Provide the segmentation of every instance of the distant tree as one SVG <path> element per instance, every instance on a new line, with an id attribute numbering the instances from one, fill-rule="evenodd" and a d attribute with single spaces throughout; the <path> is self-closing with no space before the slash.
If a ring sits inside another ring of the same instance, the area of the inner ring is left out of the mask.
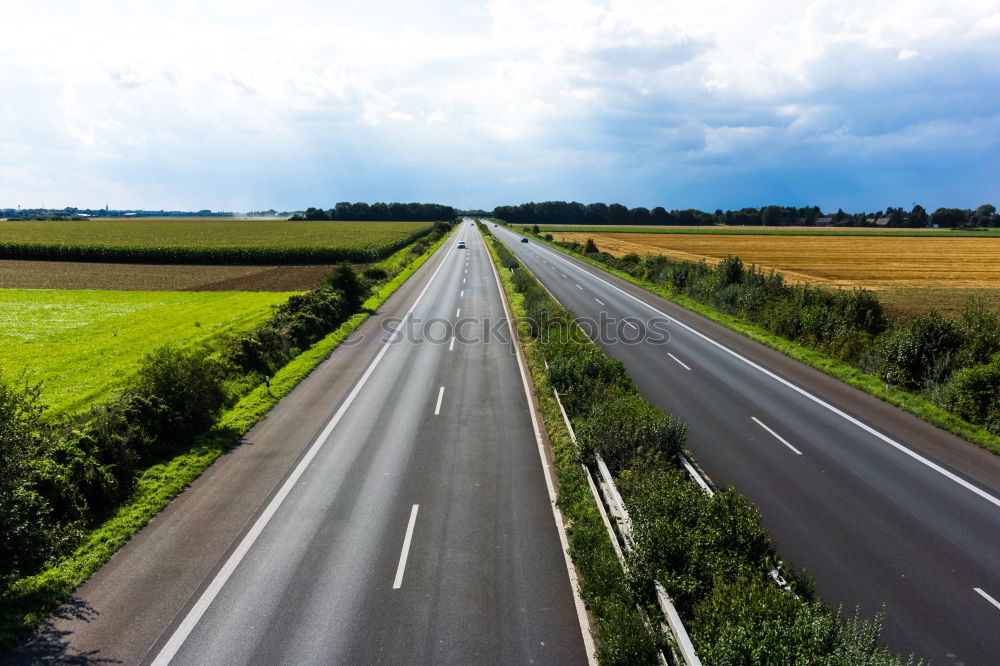
<path id="1" fill-rule="evenodd" d="M 920 228 L 927 227 L 929 223 L 929 217 L 925 209 L 919 205 L 915 205 L 911 211 L 907 216 L 905 226 L 909 228 Z"/>
<path id="2" fill-rule="evenodd" d="M 761 209 L 760 217 L 762 226 L 776 226 L 780 224 L 782 219 L 782 209 L 778 206 L 771 205 Z"/>
<path id="3" fill-rule="evenodd" d="M 670 223 L 670 217 L 666 210 L 661 205 L 652 209 L 650 213 L 651 224 L 656 225 L 666 225 Z"/>
<path id="4" fill-rule="evenodd" d="M 650 210 L 644 207 L 635 207 L 629 213 L 630 223 L 636 225 L 647 225 L 651 223 Z"/>
<path id="5" fill-rule="evenodd" d="M 994 226 L 1000 221 L 1000 217 L 996 213 L 996 207 L 991 204 L 983 204 L 977 208 L 970 219 L 970 223 L 977 226 Z"/>
<path id="6" fill-rule="evenodd" d="M 608 223 L 612 225 L 624 225 L 629 223 L 629 210 L 621 204 L 613 203 L 608 206 Z"/>
<path id="7" fill-rule="evenodd" d="M 889 226 L 894 227 L 901 227 L 905 226 L 906 219 L 906 215 L 902 208 L 890 208 L 887 209 L 889 220 Z"/>
<path id="8" fill-rule="evenodd" d="M 848 215 L 844 212 L 842 208 L 838 208 L 838 210 L 834 217 L 834 223 L 838 225 L 843 224 Z"/>
<path id="9" fill-rule="evenodd" d="M 936 224 L 940 227 L 956 228 L 964 225 L 966 221 L 966 212 L 960 209 L 954 208 L 939 208 L 930 216 L 930 223 Z"/>

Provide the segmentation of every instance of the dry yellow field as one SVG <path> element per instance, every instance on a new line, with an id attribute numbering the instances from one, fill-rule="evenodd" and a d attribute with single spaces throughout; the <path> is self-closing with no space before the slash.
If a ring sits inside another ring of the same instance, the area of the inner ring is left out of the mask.
<path id="1" fill-rule="evenodd" d="M 593 238 L 599 249 L 620 256 L 632 251 L 639 254 L 660 253 L 677 258 L 715 262 L 729 255 L 737 255 L 747 264 L 753 263 L 780 271 L 790 281 L 800 281 L 832 287 L 863 287 L 885 293 L 885 302 L 901 312 L 920 312 L 932 307 L 947 312 L 956 312 L 969 295 L 979 295 L 993 302 L 1000 302 L 1000 238 L 926 238 L 912 237 L 802 236 L 693 234 L 602 233 L 552 232 L 557 239 L 585 242 L 588 237 Z M 933 299 L 923 298 L 925 289 L 936 294 Z"/>

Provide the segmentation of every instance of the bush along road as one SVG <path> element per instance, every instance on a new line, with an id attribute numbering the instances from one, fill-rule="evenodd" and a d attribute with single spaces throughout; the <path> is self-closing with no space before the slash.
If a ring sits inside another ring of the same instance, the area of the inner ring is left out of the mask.
<path id="1" fill-rule="evenodd" d="M 909 664 L 880 645 L 880 619 L 833 611 L 817 598 L 808 579 L 782 567 L 755 507 L 731 488 L 709 494 L 687 473 L 678 456 L 684 449 L 686 425 L 642 399 L 621 362 L 606 356 L 580 329 L 570 311 L 563 309 L 500 242 L 490 243 L 514 313 L 554 452 L 560 485 L 560 505 L 572 522 L 570 552 L 580 574 L 581 592 L 596 619 L 599 659 L 606 664 L 658 663 L 657 650 L 670 649 L 672 640 L 655 628 L 661 621 L 655 590 L 658 582 L 672 601 L 703 664 L 813 663 L 818 664 Z M 594 468 L 598 456 L 606 464 L 631 519 L 631 539 L 622 570 L 587 482 L 585 468 Z M 574 443 L 551 390 L 557 391 L 577 437 Z"/>
<path id="2" fill-rule="evenodd" d="M 359 275 L 348 264 L 339 265 L 317 288 L 291 298 L 256 330 L 221 342 L 215 349 L 161 348 L 148 355 L 135 376 L 126 379 L 117 398 L 57 423 L 44 422 L 40 387 L 0 375 L 0 652 L 6 651 L 64 600 L 159 511 L 241 436 L 321 361 L 424 262 L 443 241 L 452 227 L 439 223 L 426 235 Z"/>

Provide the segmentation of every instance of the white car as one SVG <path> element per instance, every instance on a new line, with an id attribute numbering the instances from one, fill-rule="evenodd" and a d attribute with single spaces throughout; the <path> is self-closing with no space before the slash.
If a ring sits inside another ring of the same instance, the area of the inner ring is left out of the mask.
<path id="1" fill-rule="evenodd" d="M 465 241 L 459 241 L 457 244 L 457 249 L 466 249 L 466 245 Z"/>

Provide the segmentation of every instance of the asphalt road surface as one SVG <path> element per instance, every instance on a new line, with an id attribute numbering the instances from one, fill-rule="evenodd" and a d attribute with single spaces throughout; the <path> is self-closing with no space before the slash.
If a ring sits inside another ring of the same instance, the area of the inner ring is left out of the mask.
<path id="1" fill-rule="evenodd" d="M 1000 459 L 929 424 L 624 281 L 533 241 L 521 244 L 519 235 L 501 227 L 491 228 L 560 302 L 599 328 L 602 316 L 607 320 L 597 340 L 608 353 L 622 360 L 646 397 L 689 424 L 689 447 L 717 485 L 733 485 L 758 506 L 783 558 L 815 575 L 818 590 L 827 602 L 872 614 L 886 603 L 883 638 L 896 652 L 915 653 L 938 664 L 1000 664 Z"/>
<path id="2" fill-rule="evenodd" d="M 516 354 L 510 343 L 497 282 L 479 232 L 468 221 L 353 337 L 280 404 L 234 451 L 221 459 L 105 566 L 9 660 L 15 662 L 223 664 L 588 663 L 582 607 L 574 595 Z M 462 319 L 465 339 L 455 339 L 456 324 Z M 391 343 L 387 334 L 408 318 Z M 496 327 L 486 339 L 483 321 Z"/>

